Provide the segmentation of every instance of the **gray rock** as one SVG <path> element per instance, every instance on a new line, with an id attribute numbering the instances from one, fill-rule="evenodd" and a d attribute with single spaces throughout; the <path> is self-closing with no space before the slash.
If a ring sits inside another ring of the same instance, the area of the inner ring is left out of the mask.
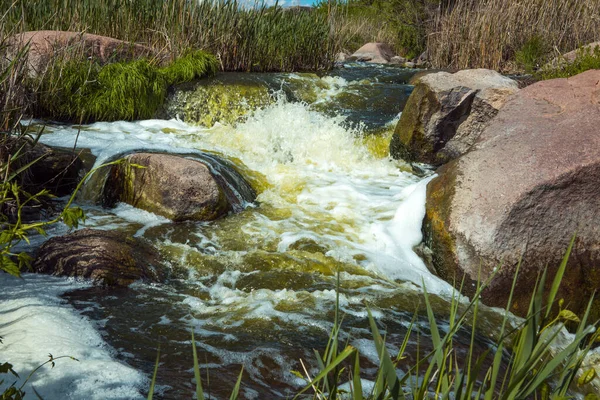
<path id="1" fill-rule="evenodd" d="M 451 282 L 461 282 L 464 273 L 470 281 L 493 279 L 483 295 L 484 303 L 505 308 L 517 263 L 523 256 L 523 263 L 510 310 L 525 315 L 536 278 L 545 267 L 549 267 L 549 283 L 564 255 L 572 235 L 578 234 L 558 298 L 565 298 L 565 307 L 580 313 L 594 292 L 600 288 L 600 154 L 600 85 L 600 71 L 589 71 L 572 78 L 539 82 L 519 91 L 506 104 L 482 133 L 478 142 L 470 152 L 440 168 L 437 177 L 428 184 L 424 236 L 427 244 L 433 251 L 433 263 L 440 276 Z M 600 315 L 600 302 L 593 303 L 592 321 Z M 467 292 L 472 292 L 473 286 L 467 286 Z"/>
<path id="2" fill-rule="evenodd" d="M 518 83 L 494 71 L 482 69 L 460 71 L 454 74 L 443 72 L 424 75 L 415 82 L 415 88 L 406 105 L 397 126 L 390 145 L 390 154 L 395 158 L 432 164 L 437 166 L 447 162 L 465 153 L 472 147 L 487 124 L 496 114 L 510 96 L 518 91 Z"/>
<path id="3" fill-rule="evenodd" d="M 162 262 L 157 250 L 141 239 L 131 237 L 121 232 L 84 229 L 64 236 L 51 238 L 38 250 L 37 255 L 32 267 L 35 272 L 63 276 L 75 277 L 92 279 L 95 283 L 107 286 L 127 286 L 137 280 L 142 280 L 150 282 L 161 282 L 165 280 L 167 268 Z"/>
<path id="4" fill-rule="evenodd" d="M 348 58 L 348 61 L 354 61 L 385 64 L 390 62 L 390 59 L 394 56 L 394 52 L 388 44 L 382 43 L 367 43 L 359 49 Z"/>
<path id="5" fill-rule="evenodd" d="M 398 65 L 402 65 L 407 62 L 406 58 L 405 58 L 401 56 L 395 56 L 391 58 L 389 62 L 392 64 Z"/>
<path id="6" fill-rule="evenodd" d="M 414 62 L 408 61 L 409 62 L 405 62 L 404 65 L 405 68 L 409 68 L 412 69 L 416 67 L 416 64 Z"/>
<path id="7" fill-rule="evenodd" d="M 339 52 L 335 57 L 335 62 L 338 63 L 343 63 L 347 61 L 349 57 L 349 54 L 343 52 Z"/>
<path id="8" fill-rule="evenodd" d="M 205 221 L 217 219 L 231 210 L 231 206 L 227 200 L 226 195 L 207 166 L 201 162 L 176 155 L 145 153 L 136 153 L 126 157 L 127 162 L 113 168 L 105 188 L 106 204 L 110 205 L 120 201 L 130 204 L 138 208 L 164 216 L 174 221 L 195 220 Z M 132 163 L 144 168 L 131 167 Z"/>

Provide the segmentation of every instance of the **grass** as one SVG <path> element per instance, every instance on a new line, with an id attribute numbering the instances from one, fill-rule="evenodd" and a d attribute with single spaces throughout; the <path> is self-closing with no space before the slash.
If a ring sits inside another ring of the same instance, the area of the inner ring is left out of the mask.
<path id="1" fill-rule="evenodd" d="M 77 58 L 56 61 L 39 80 L 30 85 L 37 98 L 34 114 L 61 120 L 76 122 L 147 119 L 152 117 L 165 100 L 168 86 L 215 74 L 218 67 L 216 59 L 211 55 L 202 51 L 194 51 L 160 68 L 147 59 L 141 59 L 129 62 L 118 62 L 102 66 L 93 60 L 88 61 Z"/>
<path id="2" fill-rule="evenodd" d="M 588 47 L 577 50 L 575 59 L 571 62 L 564 61 L 560 58 L 557 58 L 556 62 L 551 64 L 545 68 L 539 70 L 536 75 L 540 79 L 544 79 L 567 78 L 591 69 L 600 69 L 600 47 L 596 45 L 593 49 Z"/>
<path id="3" fill-rule="evenodd" d="M 418 357 L 413 365 L 403 365 L 403 373 L 399 375 L 397 366 L 404 356 L 410 342 L 415 319 L 411 323 L 397 354 L 390 354 L 378 325 L 368 309 L 368 318 L 374 344 L 379 356 L 379 366 L 374 377 L 365 375 L 361 368 L 359 351 L 350 345 L 343 345 L 339 339 L 342 326 L 339 304 L 339 274 L 333 327 L 326 348 L 322 354 L 315 350 L 317 373 L 312 377 L 304 361 L 300 360 L 302 371 L 294 373 L 308 382 L 293 398 L 370 400 L 405 399 L 417 400 L 434 399 L 451 399 L 462 400 L 565 399 L 572 398 L 575 389 L 590 383 L 596 376 L 595 369 L 583 365 L 586 356 L 600 336 L 596 322 L 589 323 L 588 317 L 593 298 L 589 302 L 585 313 L 580 317 L 563 308 L 563 299 L 558 300 L 557 295 L 574 241 L 574 237 L 548 291 L 544 292 L 546 272 L 541 275 L 533 291 L 527 315 L 515 328 L 509 321 L 509 312 L 505 310 L 503 320 L 498 332 L 495 345 L 480 354 L 475 354 L 475 339 L 481 293 L 487 284 L 479 285 L 471 301 L 466 304 L 456 296 L 452 298 L 447 329 L 439 329 L 425 286 L 423 291 L 433 348 L 432 352 Z M 454 350 L 453 336 L 470 326 L 471 338 L 468 355 L 463 361 Z M 196 399 L 204 399 L 194 336 L 192 331 L 192 347 L 194 354 L 194 370 L 196 382 Z M 561 348 L 555 347 L 557 340 L 567 322 L 573 327 L 572 340 Z M 362 378 L 375 379 L 370 393 L 363 393 Z M 240 393 L 242 370 L 229 399 L 237 399 Z M 508 310 L 518 275 L 518 267 L 507 306 Z M 597 395 L 588 394 L 586 400 L 600 399 Z M 349 392 L 341 388 L 344 382 L 349 383 Z M 153 392 L 151 387 L 148 399 L 152 398 Z M 157 371 L 155 367 L 153 384 Z"/>
<path id="4" fill-rule="evenodd" d="M 254 8 L 243 7 L 237 0 L 198 1 L 176 0 L 133 0 L 124 2 L 117 0 L 101 0 L 90 2 L 75 0 L 42 0 L 36 1 L 14 0 L 2 2 L 0 6 L 0 15 L 4 15 L 5 22 L 0 37 L 6 37 L 17 32 L 36 30 L 61 30 L 92 33 L 143 44 L 151 48 L 159 59 L 168 58 L 180 58 L 192 51 L 201 49 L 218 56 L 221 70 L 234 71 L 287 71 L 328 69 L 331 65 L 336 49 L 327 16 L 311 13 L 285 11 L 280 7 L 259 6 Z"/>
<path id="5" fill-rule="evenodd" d="M 597 17 L 600 13 L 600 2 L 596 0 L 533 0 L 524 2 L 515 0 L 466 0 L 456 2 L 444 12 L 432 16 L 432 22 L 428 29 L 427 45 L 433 66 L 453 69 L 476 68 L 486 68 L 503 71 L 519 69 L 516 59 L 518 53 L 536 41 L 549 51 L 544 55 L 550 58 L 597 40 L 600 29 L 600 21 Z"/>

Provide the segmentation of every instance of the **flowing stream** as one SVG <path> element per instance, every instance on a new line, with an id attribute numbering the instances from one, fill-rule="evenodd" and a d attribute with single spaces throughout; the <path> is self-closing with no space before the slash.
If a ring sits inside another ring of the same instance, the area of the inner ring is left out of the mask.
<path id="1" fill-rule="evenodd" d="M 158 398 L 172 399 L 190 398 L 194 392 L 191 329 L 195 333 L 203 375 L 210 374 L 204 389 L 217 399 L 228 398 L 243 364 L 245 370 L 241 398 L 287 398 L 306 384 L 291 371 L 301 370 L 300 359 L 315 373 L 314 350 L 324 351 L 335 314 L 337 270 L 340 277 L 340 307 L 344 316 L 344 339 L 361 351 L 366 380 L 378 363 L 366 317 L 368 306 L 379 322 L 392 351 L 397 350 L 416 309 L 423 309 L 422 283 L 426 285 L 442 327 L 453 288 L 433 275 L 412 249 L 420 242 L 427 178 L 414 175 L 407 164 L 387 158 L 388 141 L 412 87 L 406 83 L 414 71 L 387 67 L 355 67 L 336 70 L 325 76 L 310 74 L 224 74 L 213 80 L 184 87 L 173 93 L 164 116 L 183 118 L 129 122 L 100 122 L 86 126 L 49 125 L 41 141 L 48 145 L 91 150 L 96 166 L 121 154 L 138 150 L 217 156 L 234 165 L 258 193 L 256 203 L 241 203 L 242 211 L 210 223 L 176 223 L 125 204 L 107 210 L 90 201 L 101 189 L 90 182 L 78 202 L 87 212 L 86 227 L 123 230 L 150 240 L 171 264 L 174 276 L 167 284 L 135 284 L 127 289 L 103 289 L 72 279 L 25 274 L 22 280 L 0 275 L 0 334 L 3 338 L 2 353 L 24 375 L 50 354 L 75 356 L 80 361 L 58 360 L 55 369 L 41 369 L 30 382 L 45 399 L 144 399 L 160 343 L 161 358 L 157 384 Z M 406 365 L 429 348 L 427 319 L 418 318 L 410 348 Z M 481 319 L 481 333 L 492 332 L 499 317 L 493 311 Z M 457 337 L 459 356 L 462 342 L 468 348 L 468 333 Z M 51 235 L 65 234 L 66 227 L 52 228 Z M 33 237 L 33 246 L 44 239 Z M 208 116 L 204 124 L 193 123 Z M 488 346 L 482 335 L 480 346 Z M 206 101 L 219 98 L 215 105 Z"/>

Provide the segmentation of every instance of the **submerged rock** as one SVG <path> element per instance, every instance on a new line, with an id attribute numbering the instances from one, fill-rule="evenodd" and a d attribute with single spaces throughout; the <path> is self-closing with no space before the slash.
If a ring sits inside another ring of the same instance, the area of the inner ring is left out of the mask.
<path id="1" fill-rule="evenodd" d="M 482 69 L 460 71 L 454 74 L 439 72 L 423 76 L 415 82 L 415 86 L 398 123 L 390 145 L 390 153 L 394 158 L 426 163 L 434 165 L 441 165 L 465 153 L 472 147 L 487 124 L 498 112 L 510 95 L 518 91 L 518 83 L 494 71 Z"/>
<path id="2" fill-rule="evenodd" d="M 231 208 L 224 191 L 215 178 L 206 164 L 180 156 L 167 154 L 137 153 L 126 157 L 127 162 L 113 167 L 105 187 L 105 201 L 107 205 L 111 205 L 119 201 L 127 203 L 139 208 L 168 218 L 174 221 L 194 220 L 205 221 L 216 219 L 226 214 Z"/>
<path id="3" fill-rule="evenodd" d="M 600 288 L 600 137 L 600 71 L 589 71 L 572 78 L 539 82 L 523 89 L 511 98 L 481 135 L 473 150 L 439 169 L 438 176 L 428 184 L 424 235 L 426 243 L 433 251 L 433 263 L 438 273 L 447 281 L 460 283 L 464 273 L 471 282 L 493 278 L 483 295 L 484 303 L 505 308 L 518 261 L 524 257 L 510 310 L 525 315 L 536 279 L 545 267 L 549 267 L 549 284 L 564 255 L 573 234 L 577 237 L 558 298 L 565 298 L 565 307 L 577 312 L 584 310 L 591 295 Z M 593 320 L 600 316 L 600 303 L 597 299 L 593 306 Z"/>
<path id="4" fill-rule="evenodd" d="M 189 123 L 199 123 L 211 128 L 215 123 L 234 124 L 242 120 L 251 112 L 257 109 L 271 104 L 274 100 L 270 93 L 269 87 L 263 82 L 257 81 L 236 73 L 230 73 L 217 76 L 213 79 L 201 81 L 195 83 L 176 86 L 168 97 L 161 117 L 170 118 L 179 118 Z"/>
<path id="5" fill-rule="evenodd" d="M 391 58 L 395 55 L 393 50 L 388 44 L 384 43 L 367 43 L 350 56 L 346 61 L 354 61 L 374 63 L 383 63 L 381 64 L 389 63 Z"/>
<path id="6" fill-rule="evenodd" d="M 142 280 L 150 282 L 163 282 L 166 277 L 166 268 L 161 261 L 158 251 L 141 239 L 131 237 L 121 232 L 84 229 L 64 236 L 51 238 L 38 250 L 37 255 L 32 267 L 35 272 L 63 276 L 75 277 L 92 279 L 95 283 L 107 286 L 127 286 L 137 280 Z"/>
<path id="7" fill-rule="evenodd" d="M 96 60 L 103 64 L 111 62 L 128 61 L 142 57 L 154 55 L 153 50 L 143 45 L 130 43 L 109 37 L 79 32 L 59 31 L 28 31 L 7 38 L 7 59 L 12 60 L 25 45 L 30 46 L 27 56 L 27 65 L 28 73 L 32 76 L 37 76 L 43 73 L 50 62 L 55 57 L 67 57 L 75 55 L 82 55 Z"/>

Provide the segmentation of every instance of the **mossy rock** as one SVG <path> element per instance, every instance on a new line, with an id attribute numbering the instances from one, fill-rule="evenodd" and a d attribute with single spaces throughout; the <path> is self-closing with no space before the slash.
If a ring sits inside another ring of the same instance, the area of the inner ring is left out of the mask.
<path id="1" fill-rule="evenodd" d="M 460 71 L 454 74 L 443 72 L 428 74 L 420 77 L 414 82 L 415 87 L 403 111 L 390 145 L 390 153 L 392 157 L 410 162 L 419 162 L 439 166 L 469 151 L 482 133 L 485 127 L 503 105 L 510 95 L 519 90 L 516 82 L 494 71 L 482 69 Z"/>
<path id="2" fill-rule="evenodd" d="M 167 101 L 165 113 L 167 117 L 177 117 L 189 123 L 198 123 L 211 128 L 216 122 L 232 125 L 244 119 L 251 111 L 271 104 L 274 100 L 267 86 L 258 82 L 247 81 L 235 82 L 227 82 L 217 78 L 206 82 L 200 82 L 191 90 L 186 87 L 175 88 L 174 92 Z"/>
<path id="3" fill-rule="evenodd" d="M 194 220 L 199 221 L 207 221 L 216 219 L 228 213 L 231 209 L 225 193 L 205 163 L 175 155 L 144 153 L 137 153 L 126 157 L 126 162 L 113 167 L 104 190 L 104 204 L 110 207 L 119 201 L 127 203 L 139 208 L 176 221 Z"/>

